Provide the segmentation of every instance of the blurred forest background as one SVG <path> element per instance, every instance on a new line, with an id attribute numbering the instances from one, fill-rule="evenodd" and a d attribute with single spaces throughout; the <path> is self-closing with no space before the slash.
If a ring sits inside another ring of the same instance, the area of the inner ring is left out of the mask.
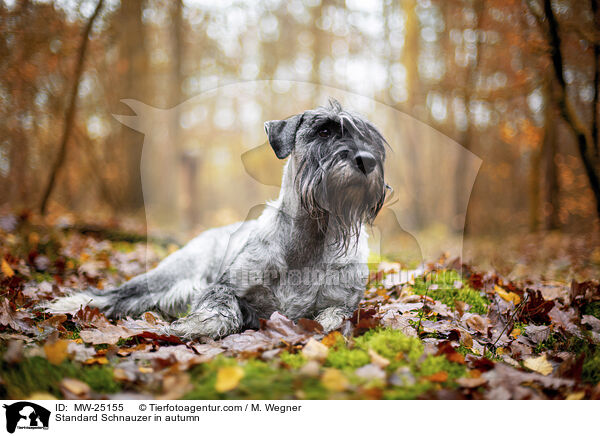
<path id="1" fill-rule="evenodd" d="M 501 266 L 503 243 L 527 244 L 534 254 L 549 249 L 547 241 L 567 235 L 567 246 L 577 245 L 578 255 L 600 265 L 600 251 L 596 247 L 600 209 L 599 103 L 600 97 L 600 14 L 598 0 L 357 0 L 223 1 L 195 0 L 5 1 L 0 2 L 0 212 L 27 213 L 70 222 L 112 223 L 141 229 L 146 225 L 140 168 L 144 135 L 119 123 L 111 114 L 134 115 L 120 100 L 134 99 L 156 108 L 170 108 L 212 89 L 243 81 L 278 79 L 318 84 L 348 91 L 384 104 L 418 119 L 475 154 L 483 161 L 471 195 L 466 216 L 467 252 L 476 257 L 480 253 Z M 179 175 L 182 186 L 169 208 L 185 217 L 189 232 L 246 218 L 246 213 L 234 206 L 248 196 L 264 202 L 266 190 L 247 188 L 236 169 L 242 153 L 266 140 L 261 126 L 265 120 L 290 116 L 298 105 L 307 109 L 326 102 L 324 94 L 300 94 L 292 106 L 288 98 L 266 97 L 213 99 L 211 104 L 171 111 L 161 171 Z M 409 180 L 426 180 L 436 171 L 444 171 L 456 192 L 455 198 L 440 198 L 435 190 L 420 193 L 412 207 L 419 230 L 450 235 L 462 231 L 461 226 L 431 229 L 432 223 L 418 220 L 418 208 L 443 202 L 459 223 L 465 207 L 465 164 L 460 158 L 450 167 L 436 169 L 423 160 L 413 159 Z M 244 129 L 255 131 L 259 142 L 250 143 L 241 135 Z M 202 194 L 213 184 L 222 185 L 217 198 Z M 384 132 L 394 127 L 374 118 Z"/>

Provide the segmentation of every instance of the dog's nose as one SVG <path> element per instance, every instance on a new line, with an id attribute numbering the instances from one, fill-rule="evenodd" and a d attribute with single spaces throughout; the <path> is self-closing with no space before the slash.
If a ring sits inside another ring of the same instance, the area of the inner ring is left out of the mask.
<path id="1" fill-rule="evenodd" d="M 364 151 L 360 151 L 355 154 L 354 159 L 356 164 L 360 170 L 363 174 L 367 175 L 372 172 L 376 165 L 376 160 L 374 156 L 370 152 Z"/>

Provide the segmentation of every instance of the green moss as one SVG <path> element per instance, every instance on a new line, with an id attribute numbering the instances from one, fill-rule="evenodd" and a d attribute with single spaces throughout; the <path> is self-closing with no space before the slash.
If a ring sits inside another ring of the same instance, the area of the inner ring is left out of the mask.
<path id="1" fill-rule="evenodd" d="M 419 295 L 427 295 L 434 299 L 442 302 L 452 308 L 456 301 L 463 301 L 471 306 L 470 311 L 481 314 L 487 313 L 487 308 L 489 304 L 489 300 L 480 292 L 470 287 L 456 271 L 451 270 L 449 271 L 446 270 L 424 275 L 426 276 L 415 278 L 414 292 Z M 461 282 L 463 285 L 459 288 L 455 287 L 455 282 Z M 437 289 L 429 289 L 433 285 L 437 285 Z"/>
<path id="2" fill-rule="evenodd" d="M 448 380 L 451 381 L 457 378 L 464 376 L 466 372 L 466 367 L 460 364 L 448 361 L 444 356 L 440 356 L 428 355 L 425 359 L 417 368 L 417 375 L 424 377 L 430 376 L 443 371 L 448 373 Z"/>
<path id="3" fill-rule="evenodd" d="M 220 357 L 211 362 L 194 367 L 190 372 L 195 388 L 183 398 L 188 399 L 290 399 L 299 397 L 310 399 L 323 399 L 328 397 L 328 392 L 320 383 L 318 378 L 313 379 L 299 375 L 296 371 L 291 370 L 278 366 L 272 362 L 268 363 L 253 359 L 245 362 L 238 362 L 234 359 Z M 216 376 L 219 368 L 239 364 L 244 370 L 244 376 L 237 387 L 231 391 L 220 393 L 215 390 Z"/>
<path id="4" fill-rule="evenodd" d="M 121 241 L 116 241 L 112 243 L 112 248 L 122 253 L 129 253 L 135 250 L 136 246 L 134 243 Z"/>
<path id="5" fill-rule="evenodd" d="M 53 275 L 48 272 L 39 272 L 35 271 L 32 273 L 32 277 L 37 283 L 48 282 L 52 282 L 55 280 L 54 279 Z"/>
<path id="6" fill-rule="evenodd" d="M 367 351 L 360 349 L 349 349 L 345 346 L 341 346 L 330 350 L 324 365 L 340 369 L 351 368 L 356 369 L 369 363 L 370 361 Z"/>
<path id="7" fill-rule="evenodd" d="M 562 335 L 557 332 L 552 331 L 549 336 L 546 340 L 539 343 L 534 347 L 533 352 L 539 354 L 545 351 L 550 350 L 557 348 L 562 348 L 560 345 L 563 340 Z"/>
<path id="8" fill-rule="evenodd" d="M 521 332 L 521 334 L 525 334 L 525 328 L 529 325 L 527 324 L 522 322 L 518 322 L 518 321 L 513 324 L 513 330 L 516 329 L 520 330 Z"/>
<path id="9" fill-rule="evenodd" d="M 596 344 L 590 342 L 584 338 L 571 337 L 567 342 L 566 348 L 571 352 L 576 353 L 578 358 L 583 354 L 585 355 L 582 370 L 581 378 L 583 382 L 595 385 L 600 383 L 600 347 Z"/>
<path id="10" fill-rule="evenodd" d="M 424 349 L 422 343 L 416 338 L 406 336 L 397 330 L 387 328 L 385 329 L 375 329 L 369 331 L 362 336 L 356 339 L 355 348 L 366 351 L 372 349 L 382 356 L 390 360 L 390 369 L 394 369 L 398 366 L 398 362 L 397 358 L 402 355 L 406 361 L 413 364 L 421 357 Z"/>
<path id="11" fill-rule="evenodd" d="M 6 397 L 14 399 L 25 398 L 34 392 L 48 392 L 60 399 L 61 395 L 58 386 L 61 380 L 66 377 L 78 379 L 88 384 L 95 392 L 106 393 L 118 392 L 122 386 L 114 380 L 111 366 L 83 366 L 76 363 L 67 361 L 59 365 L 54 365 L 44 358 L 36 356 L 22 361 L 17 365 L 10 365 L 3 362 L 0 367 L 0 376 L 4 382 L 4 386 Z"/>
<path id="12" fill-rule="evenodd" d="M 302 367 L 307 361 L 305 357 L 300 353 L 290 353 L 287 351 L 285 351 L 280 354 L 280 358 L 282 362 L 288 366 L 293 369 L 298 369 Z"/>
<path id="13" fill-rule="evenodd" d="M 586 357 L 583 364 L 581 377 L 583 382 L 589 383 L 595 385 L 600 383 L 600 348 L 591 344 L 586 353 Z"/>
<path id="14" fill-rule="evenodd" d="M 592 302 L 587 304 L 582 307 L 582 314 L 585 315 L 590 315 L 595 316 L 595 317 L 600 319 L 600 301 L 595 301 L 597 302 Z"/>
<path id="15" fill-rule="evenodd" d="M 433 388 L 434 388 L 434 384 L 430 382 L 426 381 L 412 385 L 399 387 L 394 387 L 388 390 L 384 391 L 383 395 L 383 399 L 396 400 L 412 400 L 417 398 Z"/>

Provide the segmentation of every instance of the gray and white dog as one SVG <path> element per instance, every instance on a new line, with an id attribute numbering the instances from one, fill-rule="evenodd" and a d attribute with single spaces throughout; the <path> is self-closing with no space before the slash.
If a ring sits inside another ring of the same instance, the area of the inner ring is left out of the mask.
<path id="1" fill-rule="evenodd" d="M 306 111 L 283 120 L 265 122 L 265 128 L 270 145 L 279 159 L 290 158 L 285 166 L 279 199 L 269 203 L 258 219 L 207 230 L 166 258 L 154 269 L 127 282 L 118 288 L 110 291 L 90 290 L 58 299 L 49 305 L 49 310 L 55 312 L 77 310 L 82 304 L 97 307 L 111 317 L 135 316 L 153 309 L 173 320 L 167 332 L 188 339 L 204 336 L 216 338 L 258 326 L 258 318 L 267 318 L 276 310 L 293 320 L 305 317 L 316 319 L 327 332 L 339 328 L 344 319 L 351 316 L 363 294 L 368 272 L 368 248 L 365 224 L 371 224 L 383 205 L 387 186 L 384 181 L 385 139 L 373 124 L 361 116 L 344 110 L 337 101 L 331 100 L 328 106 Z M 178 319 L 182 312 L 190 313 Z"/>

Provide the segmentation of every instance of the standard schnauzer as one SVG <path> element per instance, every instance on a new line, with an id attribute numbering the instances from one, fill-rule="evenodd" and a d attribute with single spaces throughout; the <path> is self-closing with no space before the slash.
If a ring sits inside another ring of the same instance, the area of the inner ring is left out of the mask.
<path id="1" fill-rule="evenodd" d="M 258 326 L 258 318 L 267 318 L 276 310 L 293 320 L 305 317 L 316 319 L 327 332 L 336 329 L 356 309 L 363 294 L 368 274 L 368 248 L 365 224 L 371 224 L 383 205 L 387 186 L 384 181 L 385 139 L 373 124 L 361 116 L 344 110 L 337 101 L 332 100 L 327 107 L 320 107 L 282 120 L 265 122 L 265 128 L 270 145 L 279 159 L 290 158 L 285 166 L 280 194 L 277 200 L 269 203 L 257 219 L 205 231 L 179 250 L 167 257 L 154 269 L 132 279 L 116 289 L 108 291 L 92 289 L 54 301 L 48 309 L 55 312 L 75 310 L 85 304 L 98 308 L 111 317 L 136 316 L 153 309 L 173 321 L 166 332 L 188 339 L 204 336 L 216 338 Z"/>

